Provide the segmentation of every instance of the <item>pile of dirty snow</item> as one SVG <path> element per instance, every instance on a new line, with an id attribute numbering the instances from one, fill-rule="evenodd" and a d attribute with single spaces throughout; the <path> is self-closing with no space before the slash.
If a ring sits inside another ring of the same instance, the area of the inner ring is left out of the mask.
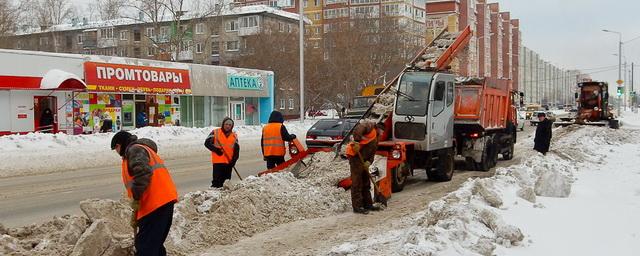
<path id="1" fill-rule="evenodd" d="M 424 211 L 408 217 L 412 223 L 408 228 L 393 230 L 386 234 L 377 235 L 358 241 L 351 241 L 335 247 L 328 253 L 334 255 L 342 255 L 347 251 L 349 255 L 390 254 L 413 255 L 494 255 L 497 249 L 523 246 L 531 243 L 527 238 L 527 231 L 503 219 L 515 205 L 531 209 L 544 209 L 545 205 L 538 202 L 537 198 L 566 198 L 572 195 L 572 187 L 579 172 L 604 163 L 603 155 L 597 152 L 598 145 L 620 145 L 626 143 L 640 143 L 639 137 L 632 134 L 637 131 L 623 129 L 615 130 L 603 127 L 573 126 L 555 129 L 551 152 L 545 156 L 529 149 L 518 154 L 526 156 L 519 164 L 504 168 L 498 168 L 494 177 L 470 179 L 457 190 L 436 201 L 429 203 Z"/>
<path id="2" fill-rule="evenodd" d="M 68 170 L 101 166 L 117 165 L 121 158 L 110 149 L 110 142 L 114 133 L 102 133 L 86 135 L 69 135 L 61 133 L 55 134 L 31 133 L 24 135 L 0 136 L 0 153 L 5 161 L 0 161 L 0 177 L 16 176 L 47 173 Z M 215 127 L 193 128 L 174 126 L 167 126 L 163 127 L 146 127 L 130 131 L 140 138 L 148 138 L 153 140 L 158 144 L 159 152 L 165 160 L 173 159 L 201 154 L 205 156 L 208 152 L 203 145 L 204 140 Z M 240 145 L 252 145 L 259 148 L 262 126 L 238 126 L 234 128 L 239 138 Z M 304 123 L 296 122 L 289 122 L 285 123 L 289 131 L 303 138 L 309 127 L 316 122 L 312 120 Z"/>
<path id="3" fill-rule="evenodd" d="M 351 210 L 350 195 L 345 190 L 336 186 L 337 182 L 349 175 L 348 162 L 341 159 L 334 159 L 334 153 L 320 153 L 306 160 L 308 165 L 299 171 L 299 178 L 294 177 L 293 173 L 286 171 L 267 175 L 260 177 L 251 176 L 236 184 L 225 183 L 225 188 L 187 193 L 175 206 L 173 224 L 165 245 L 170 255 L 188 255 L 215 245 L 231 244 L 241 239 L 285 223 L 294 221 L 327 216 L 345 212 Z M 29 255 L 130 255 L 133 249 L 133 231 L 129 226 L 131 211 L 126 200 L 115 201 L 109 200 L 90 199 L 80 203 L 80 208 L 86 216 L 67 216 L 50 221 L 40 225 L 34 225 L 6 230 L 0 226 L 0 254 Z"/>

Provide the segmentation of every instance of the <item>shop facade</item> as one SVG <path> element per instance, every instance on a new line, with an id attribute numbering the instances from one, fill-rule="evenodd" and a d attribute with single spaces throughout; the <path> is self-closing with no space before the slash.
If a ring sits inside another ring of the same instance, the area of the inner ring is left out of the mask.
<path id="1" fill-rule="evenodd" d="M 95 133 L 104 129 L 113 131 L 126 130 L 147 126 L 182 126 L 195 127 L 218 126 L 224 117 L 232 117 L 237 125 L 255 125 L 267 122 L 269 114 L 273 109 L 273 91 L 274 85 L 273 72 L 267 71 L 127 58 L 5 50 L 0 50 L 0 116 L 0 135 L 39 131 L 46 132 L 64 132 L 70 134 Z M 54 123 L 43 128 L 40 123 L 46 109 L 51 109 Z"/>

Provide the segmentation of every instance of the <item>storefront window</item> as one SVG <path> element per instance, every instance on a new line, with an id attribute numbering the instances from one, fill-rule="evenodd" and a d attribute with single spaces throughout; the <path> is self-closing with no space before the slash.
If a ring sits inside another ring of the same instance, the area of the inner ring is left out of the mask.
<path id="1" fill-rule="evenodd" d="M 205 120 L 204 115 L 205 111 L 204 96 L 180 96 L 180 105 L 181 125 L 191 127 L 205 127 Z"/>

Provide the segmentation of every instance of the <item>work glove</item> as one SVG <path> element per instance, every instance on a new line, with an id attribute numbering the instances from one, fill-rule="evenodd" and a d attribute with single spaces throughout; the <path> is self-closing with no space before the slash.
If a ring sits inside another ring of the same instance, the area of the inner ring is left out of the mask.
<path id="1" fill-rule="evenodd" d="M 366 161 L 364 162 L 364 166 L 368 171 L 369 169 L 371 165 L 372 164 L 368 161 Z"/>
<path id="2" fill-rule="evenodd" d="M 292 140 L 297 138 L 295 134 L 290 134 L 291 141 Z"/>
<path id="3" fill-rule="evenodd" d="M 219 156 L 222 156 L 223 152 L 224 151 L 220 148 L 216 147 L 215 146 L 213 152 Z"/>
<path id="4" fill-rule="evenodd" d="M 358 142 L 354 142 L 353 147 L 354 152 L 356 152 L 356 153 L 360 151 L 360 146 Z"/>

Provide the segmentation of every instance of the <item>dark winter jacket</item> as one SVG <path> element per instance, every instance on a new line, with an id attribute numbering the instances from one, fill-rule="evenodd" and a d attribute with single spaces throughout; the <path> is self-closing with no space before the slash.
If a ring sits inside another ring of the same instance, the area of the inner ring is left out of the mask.
<path id="1" fill-rule="evenodd" d="M 273 111 L 270 115 L 268 122 L 269 123 L 284 123 L 284 118 L 282 114 L 278 111 Z M 281 131 L 280 131 L 282 139 L 285 141 L 291 141 L 296 138 L 296 134 L 290 134 L 284 125 L 281 126 Z M 261 148 L 264 148 L 263 143 L 263 139 L 261 136 Z"/>
<path id="2" fill-rule="evenodd" d="M 46 108 L 42 114 L 40 118 L 39 125 L 42 126 L 47 126 L 52 125 L 54 121 L 54 117 L 52 111 L 48 108 Z"/>
<path id="3" fill-rule="evenodd" d="M 152 174 L 152 168 L 149 164 L 150 156 L 146 150 L 142 147 L 136 145 L 144 145 L 150 148 L 155 152 L 158 152 L 156 143 L 149 139 L 143 138 L 134 141 L 127 146 L 123 158 L 128 160 L 128 172 L 133 178 L 133 184 L 132 191 L 134 200 L 139 200 L 149 184 Z"/>
<path id="4" fill-rule="evenodd" d="M 221 156 L 223 153 L 222 149 L 214 146 L 213 144 L 213 140 L 215 133 L 216 129 L 212 130 L 205 140 L 204 145 L 205 147 L 219 156 Z M 230 166 L 235 166 L 236 163 L 239 157 L 239 144 L 235 142 L 234 148 L 234 152 L 232 158 L 230 162 Z M 230 131 L 225 131 L 223 130 L 225 136 L 229 136 L 233 130 L 234 124 L 233 120 L 227 117 L 222 120 L 220 129 L 223 129 L 224 123 L 228 120 L 232 121 L 232 126 Z"/>
<path id="5" fill-rule="evenodd" d="M 545 154 L 549 151 L 551 138 L 552 138 L 552 122 L 546 118 L 538 124 L 536 130 L 534 141 L 535 142 L 534 149 L 539 152 Z"/>

